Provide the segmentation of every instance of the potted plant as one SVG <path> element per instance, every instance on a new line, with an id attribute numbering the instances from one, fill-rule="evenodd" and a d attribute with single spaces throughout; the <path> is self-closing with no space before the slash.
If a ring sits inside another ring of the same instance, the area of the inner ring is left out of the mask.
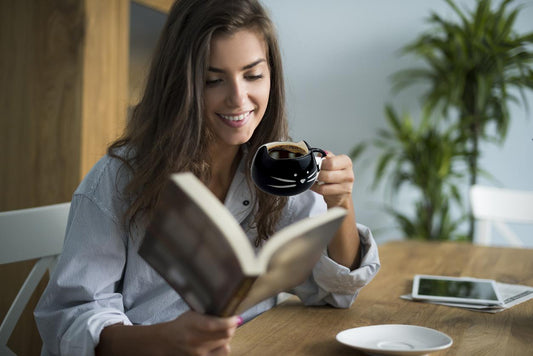
<path id="1" fill-rule="evenodd" d="M 461 196 L 459 192 L 459 185 L 464 175 L 460 165 L 464 153 L 462 140 L 456 128 L 449 126 L 445 129 L 440 128 L 425 115 L 418 125 L 408 113 L 400 117 L 390 105 L 385 108 L 388 128 L 380 130 L 374 141 L 358 144 L 351 153 L 352 159 L 357 160 L 370 143 L 381 151 L 376 166 L 374 188 L 387 177 L 388 182 L 387 186 L 393 194 L 395 199 L 402 187 L 407 186 L 415 190 L 417 196 L 414 206 L 414 212 L 406 213 L 394 207 L 398 204 L 386 205 L 385 210 L 392 215 L 406 238 L 435 240 L 464 239 L 458 230 L 459 226 L 464 219 L 464 212 L 455 217 L 451 218 L 451 205 L 461 206 Z"/>
<path id="2" fill-rule="evenodd" d="M 403 49 L 403 53 L 414 55 L 422 60 L 423 66 L 400 71 L 393 77 L 394 89 L 399 90 L 416 83 L 426 84 L 427 89 L 423 96 L 424 117 L 436 113 L 445 118 L 450 126 L 457 129 L 458 136 L 453 138 L 457 145 L 462 145 L 463 158 L 467 166 L 469 186 L 475 184 L 481 170 L 478 163 L 481 141 L 504 142 L 510 120 L 508 105 L 509 101 L 522 102 L 527 106 L 524 95 L 524 90 L 533 88 L 533 33 L 517 34 L 514 30 L 515 21 L 522 7 L 509 8 L 513 0 L 504 0 L 497 6 L 493 6 L 491 0 L 478 0 L 475 9 L 471 11 L 462 11 L 453 0 L 445 0 L 457 17 L 456 21 L 445 19 L 433 12 L 429 18 L 431 30 L 423 34 Z M 474 220 L 470 213 L 468 237 L 472 240 L 474 232 Z M 488 128 L 492 124 L 497 128 L 493 135 Z"/>

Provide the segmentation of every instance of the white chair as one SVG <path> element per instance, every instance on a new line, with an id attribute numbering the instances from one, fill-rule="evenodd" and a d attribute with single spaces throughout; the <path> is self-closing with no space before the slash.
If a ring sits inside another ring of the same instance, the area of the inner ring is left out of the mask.
<path id="1" fill-rule="evenodd" d="M 35 289 L 45 274 L 47 270 L 51 273 L 55 266 L 58 256 L 62 250 L 70 203 L 64 203 L 47 206 L 10 211 L 0 213 L 0 264 L 5 264 L 27 260 L 38 259 L 19 291 L 0 326 L 0 355 L 16 355 L 6 346 L 9 338 L 22 313 Z"/>
<path id="2" fill-rule="evenodd" d="M 509 227 L 506 223 L 520 223 L 533 224 L 533 191 L 522 191 L 491 187 L 479 185 L 473 185 L 470 189 L 470 199 L 473 216 L 478 222 L 474 242 L 483 245 L 490 245 L 492 238 L 492 225 L 503 237 L 511 246 L 522 247 L 524 243 Z"/>

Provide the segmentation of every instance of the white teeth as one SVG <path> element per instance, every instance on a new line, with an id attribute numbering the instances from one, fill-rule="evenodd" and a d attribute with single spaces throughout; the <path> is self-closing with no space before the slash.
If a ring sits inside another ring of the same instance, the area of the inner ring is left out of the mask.
<path id="1" fill-rule="evenodd" d="M 232 121 L 240 121 L 244 119 L 245 118 L 250 115 L 251 111 L 240 115 L 234 116 L 232 116 L 220 114 L 221 117 L 227 120 Z"/>

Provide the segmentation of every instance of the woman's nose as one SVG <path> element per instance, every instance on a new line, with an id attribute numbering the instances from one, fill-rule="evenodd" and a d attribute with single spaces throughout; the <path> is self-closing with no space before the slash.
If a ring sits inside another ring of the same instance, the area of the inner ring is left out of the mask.
<path id="1" fill-rule="evenodd" d="M 247 94 L 247 90 L 245 84 L 237 80 L 232 83 L 232 84 L 229 89 L 229 91 L 227 97 L 227 101 L 230 106 L 237 107 L 241 107 L 244 103 L 246 99 Z"/>

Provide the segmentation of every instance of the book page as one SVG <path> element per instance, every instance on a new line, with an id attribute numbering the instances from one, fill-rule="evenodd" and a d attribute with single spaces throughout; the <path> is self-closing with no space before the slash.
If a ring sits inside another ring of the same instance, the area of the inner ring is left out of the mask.
<path id="1" fill-rule="evenodd" d="M 264 300 L 280 292 L 285 291 L 302 283 L 309 277 L 316 263 L 341 224 L 346 214 L 344 209 L 339 208 L 335 211 L 329 210 L 329 215 L 310 218 L 292 225 L 287 229 L 281 230 L 280 234 L 274 235 L 265 245 L 265 250 L 261 251 L 260 257 L 266 262 L 265 271 L 255 281 L 248 295 L 235 312 L 239 313 Z"/>
<path id="2" fill-rule="evenodd" d="M 233 250 L 233 252 L 245 274 L 250 275 L 258 274 L 260 270 L 257 265 L 255 253 L 246 234 L 230 212 L 206 186 L 195 176 L 191 173 L 179 173 L 171 175 L 171 179 L 176 185 L 182 189 L 187 198 L 196 204 L 202 210 L 198 212 L 205 221 L 210 220 L 217 225 L 220 232 L 225 238 Z"/>
<path id="3" fill-rule="evenodd" d="M 219 226 L 206 216 L 205 212 L 182 190 L 174 184 L 168 184 L 162 195 L 153 219 L 147 230 L 145 238 L 138 253 L 176 290 L 192 309 L 204 313 L 218 315 L 223 310 L 235 291 L 241 286 L 243 273 L 238 261 L 235 256 L 233 248 L 223 234 Z"/>

